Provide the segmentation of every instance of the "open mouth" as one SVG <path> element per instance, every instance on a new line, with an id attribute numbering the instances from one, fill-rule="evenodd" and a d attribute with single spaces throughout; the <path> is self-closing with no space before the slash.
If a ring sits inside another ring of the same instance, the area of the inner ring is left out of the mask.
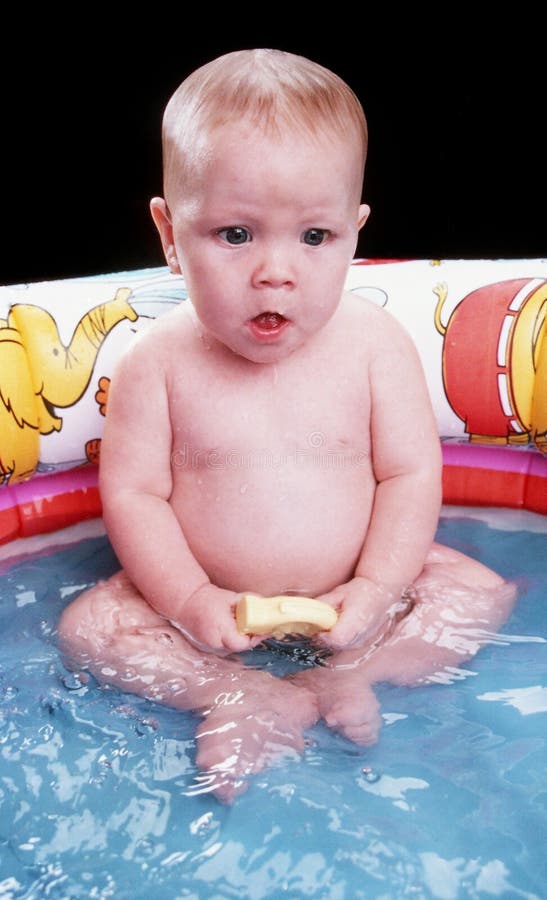
<path id="1" fill-rule="evenodd" d="M 271 311 L 266 311 L 256 316 L 248 322 L 248 326 L 255 337 L 260 340 L 271 340 L 276 338 L 289 324 L 289 320 L 279 313 Z"/>
<path id="2" fill-rule="evenodd" d="M 280 314 L 276 312 L 264 312 L 255 317 L 253 320 L 257 325 L 260 328 L 264 330 L 272 330 L 279 327 L 286 319 Z"/>

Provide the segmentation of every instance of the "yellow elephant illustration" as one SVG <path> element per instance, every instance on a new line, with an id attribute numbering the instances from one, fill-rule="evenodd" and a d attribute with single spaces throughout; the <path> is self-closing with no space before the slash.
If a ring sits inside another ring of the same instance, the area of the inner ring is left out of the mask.
<path id="1" fill-rule="evenodd" d="M 62 418 L 56 414 L 56 408 L 66 408 L 75 404 L 83 395 L 89 383 L 99 348 L 107 335 L 123 319 L 134 321 L 139 317 L 128 301 L 131 289 L 119 288 L 113 300 L 94 307 L 82 317 L 75 329 L 68 347 L 61 342 L 56 322 L 51 313 L 41 307 L 25 304 L 17 304 L 11 307 L 7 320 L 0 320 L 0 479 L 13 483 L 26 480 L 34 473 L 38 462 L 40 437 L 62 429 Z"/>

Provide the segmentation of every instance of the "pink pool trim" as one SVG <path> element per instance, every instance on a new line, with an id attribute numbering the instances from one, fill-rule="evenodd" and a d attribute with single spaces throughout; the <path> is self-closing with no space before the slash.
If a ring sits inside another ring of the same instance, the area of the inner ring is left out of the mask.
<path id="1" fill-rule="evenodd" d="M 525 473 L 532 473 L 547 478 L 547 458 L 532 450 L 504 447 L 489 447 L 466 444 L 452 444 L 444 443 L 442 447 L 443 461 L 445 465 L 460 466 L 498 471 Z"/>
<path id="2" fill-rule="evenodd" d="M 534 450 L 527 449 L 444 444 L 443 449 L 443 502 L 450 504 L 507 507 L 523 509 L 547 515 L 547 458 Z"/>
<path id="3" fill-rule="evenodd" d="M 79 491 L 86 488 L 97 487 L 98 481 L 98 468 L 94 466 L 80 466 L 73 469 L 51 474 L 37 475 L 26 482 L 10 486 L 0 490 L 0 511 L 25 503 L 32 503 L 45 498 L 49 498 L 73 491 Z"/>
<path id="4" fill-rule="evenodd" d="M 448 504 L 516 507 L 547 514 L 547 457 L 529 448 L 479 446 L 462 443 L 444 443 L 443 448 L 443 501 Z M 0 545 L 21 537 L 53 531 L 101 515 L 102 510 L 98 486 L 98 466 L 85 465 L 55 473 L 35 476 L 27 482 L 5 487 L 0 490 Z"/>
<path id="5" fill-rule="evenodd" d="M 5 487 L 0 490 L 0 545 L 19 538 L 48 533 L 84 520 L 100 517 L 102 510 L 98 486 L 98 468 L 94 465 L 88 465 L 52 474 L 32 477 L 28 482 Z"/>

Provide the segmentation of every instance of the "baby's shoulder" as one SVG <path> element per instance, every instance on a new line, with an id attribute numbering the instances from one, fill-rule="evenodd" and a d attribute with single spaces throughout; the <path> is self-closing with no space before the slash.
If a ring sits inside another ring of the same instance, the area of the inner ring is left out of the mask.
<path id="1" fill-rule="evenodd" d="M 350 335 L 352 339 L 365 345 L 374 348 L 391 341 L 404 342 L 408 340 L 408 334 L 399 321 L 385 308 L 374 300 L 351 292 L 345 292 L 339 309 L 340 315 L 339 319 L 340 325 L 346 335 Z"/>
<path id="2" fill-rule="evenodd" d="M 182 304 L 174 309 L 149 322 L 142 322 L 141 327 L 135 336 L 123 357 L 123 361 L 126 368 L 140 367 L 152 367 L 158 370 L 163 369 L 175 355 L 186 352 L 190 345 L 193 332 L 191 318 L 186 307 Z"/>

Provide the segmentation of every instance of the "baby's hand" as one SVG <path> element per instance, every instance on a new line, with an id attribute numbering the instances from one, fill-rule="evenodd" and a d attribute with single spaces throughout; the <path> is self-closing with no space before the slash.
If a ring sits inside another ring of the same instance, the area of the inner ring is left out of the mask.
<path id="1" fill-rule="evenodd" d="M 368 646 L 385 631 L 389 630 L 399 609 L 400 597 L 395 592 L 363 577 L 357 576 L 350 581 L 317 598 L 332 605 L 337 611 L 339 616 L 337 624 L 329 631 L 318 634 L 318 641 L 321 645 L 337 650 L 348 648 Z"/>
<path id="2" fill-rule="evenodd" d="M 176 621 L 172 622 L 192 644 L 207 652 L 212 652 L 218 655 L 225 655 L 232 652 L 240 652 L 250 649 L 261 641 L 239 633 L 236 625 L 235 610 L 240 594 L 217 587 L 211 584 L 206 584 L 197 590 L 182 604 Z"/>

